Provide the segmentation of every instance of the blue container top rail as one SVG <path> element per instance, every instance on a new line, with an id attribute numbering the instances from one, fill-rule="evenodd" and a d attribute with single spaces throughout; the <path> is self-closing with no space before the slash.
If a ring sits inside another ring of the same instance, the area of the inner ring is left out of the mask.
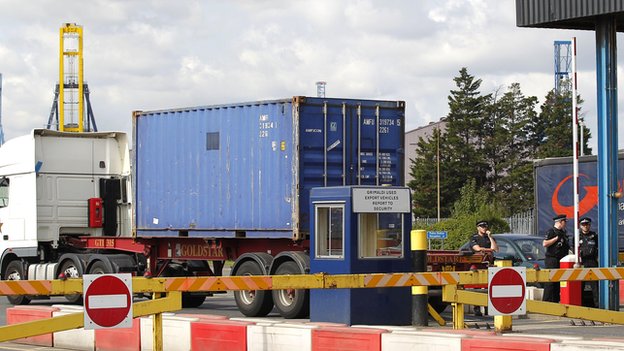
<path id="1" fill-rule="evenodd" d="M 390 101 L 302 97 L 287 99 L 163 110 L 135 112 L 133 120 L 133 168 L 135 195 L 135 234 L 146 237 L 168 236 L 276 238 L 306 239 L 309 228 L 309 192 L 312 187 L 352 185 L 404 185 L 404 101 Z"/>

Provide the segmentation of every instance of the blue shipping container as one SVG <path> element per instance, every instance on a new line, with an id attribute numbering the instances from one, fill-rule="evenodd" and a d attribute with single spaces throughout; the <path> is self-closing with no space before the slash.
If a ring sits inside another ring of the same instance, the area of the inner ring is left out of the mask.
<path id="1" fill-rule="evenodd" d="M 135 197 L 135 231 L 138 236 L 149 237 L 161 236 L 279 238 L 305 239 L 309 230 L 309 192 L 312 187 L 347 185 L 388 185 L 403 186 L 404 142 L 404 102 L 303 97 L 289 99 L 141 112 L 135 113 L 133 123 L 133 166 Z"/>

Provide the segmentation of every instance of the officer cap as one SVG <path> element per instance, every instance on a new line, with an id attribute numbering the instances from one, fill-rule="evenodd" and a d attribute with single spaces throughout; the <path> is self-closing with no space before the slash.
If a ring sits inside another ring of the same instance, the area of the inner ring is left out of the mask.
<path id="1" fill-rule="evenodd" d="M 591 224 L 591 219 L 588 217 L 583 217 L 582 219 L 581 217 L 580 224 Z"/>
<path id="2" fill-rule="evenodd" d="M 556 222 L 563 220 L 567 220 L 567 216 L 564 214 L 558 214 L 557 216 L 553 217 L 553 220 Z"/>
<path id="3" fill-rule="evenodd" d="M 484 220 L 479 220 L 481 221 L 477 221 L 476 224 L 478 226 L 487 227 L 489 226 L 488 222 Z"/>

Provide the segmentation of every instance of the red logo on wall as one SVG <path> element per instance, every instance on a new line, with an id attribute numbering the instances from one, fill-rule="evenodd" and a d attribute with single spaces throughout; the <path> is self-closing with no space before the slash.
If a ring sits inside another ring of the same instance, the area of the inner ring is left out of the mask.
<path id="1" fill-rule="evenodd" d="M 598 186 L 585 186 L 585 196 L 579 200 L 579 217 L 585 214 L 588 212 L 598 204 Z M 555 214 L 564 214 L 568 217 L 574 217 L 574 205 L 569 206 L 565 206 L 560 203 L 558 198 L 559 190 L 568 180 L 572 178 L 572 175 L 565 178 L 558 184 L 553 193 L 551 204 Z M 578 174 L 582 177 L 589 178 L 586 174 Z"/>

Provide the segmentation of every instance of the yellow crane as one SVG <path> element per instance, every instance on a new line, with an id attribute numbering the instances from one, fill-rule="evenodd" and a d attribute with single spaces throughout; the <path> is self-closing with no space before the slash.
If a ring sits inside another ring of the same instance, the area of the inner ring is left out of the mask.
<path id="1" fill-rule="evenodd" d="M 76 132 L 97 131 L 95 120 L 91 106 L 88 86 L 83 77 L 83 27 L 74 23 L 65 23 L 59 30 L 60 37 L 59 66 L 59 82 L 56 86 L 54 99 L 47 126 L 48 129 L 56 129 L 60 131 Z"/>

